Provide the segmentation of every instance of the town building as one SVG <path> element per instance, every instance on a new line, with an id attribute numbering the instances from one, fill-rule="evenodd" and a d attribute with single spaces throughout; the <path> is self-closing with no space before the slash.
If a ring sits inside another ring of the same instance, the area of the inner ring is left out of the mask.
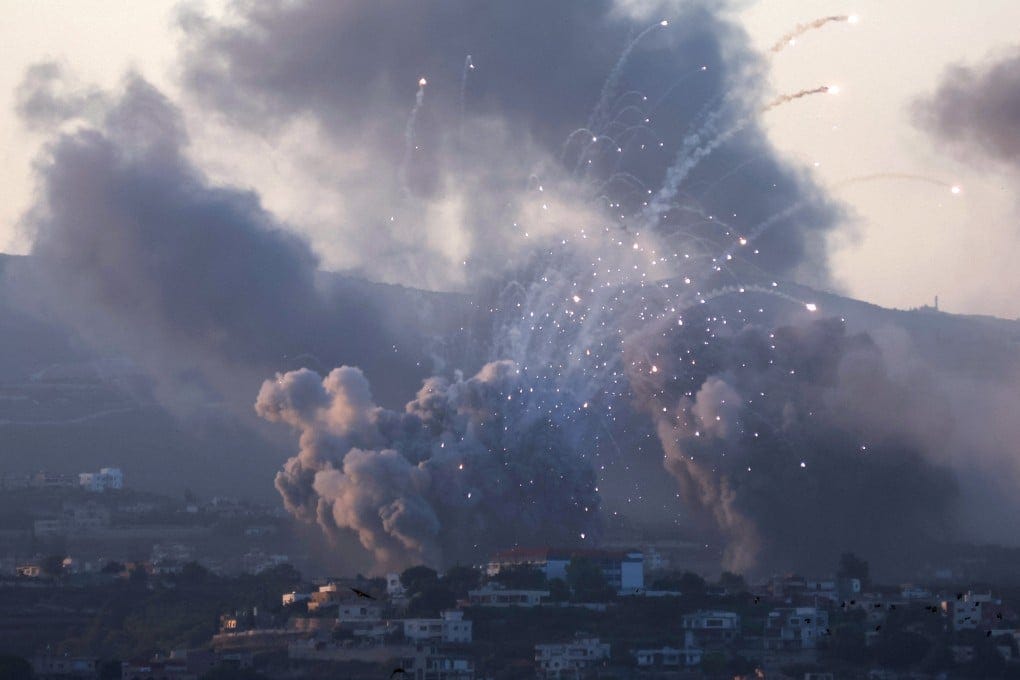
<path id="1" fill-rule="evenodd" d="M 819 639 L 824 636 L 829 626 L 828 613 L 823 609 L 812 607 L 779 608 L 770 612 L 766 620 L 765 648 L 780 650 L 815 649 Z"/>
<path id="2" fill-rule="evenodd" d="M 364 623 L 382 620 L 383 606 L 376 602 L 359 599 L 340 602 L 338 604 L 338 611 L 337 622 L 344 624 Z M 311 610 L 311 601 L 308 608 Z"/>
<path id="3" fill-rule="evenodd" d="M 97 678 L 97 659 L 89 657 L 74 657 L 63 655 L 44 654 L 33 657 L 30 661 L 32 669 L 33 677 L 42 680 L 53 678 Z"/>
<path id="4" fill-rule="evenodd" d="M 662 648 L 654 649 L 637 650 L 633 652 L 638 667 L 645 668 L 672 668 L 680 666 L 681 650 L 667 646 Z"/>
<path id="5" fill-rule="evenodd" d="M 405 638 L 415 641 L 437 641 L 447 644 L 468 644 L 472 642 L 472 622 L 463 619 L 463 612 L 456 610 L 449 610 L 441 613 L 441 617 L 437 619 L 403 619 L 403 629 Z"/>
<path id="6" fill-rule="evenodd" d="M 515 548 L 495 553 L 487 566 L 487 574 L 492 577 L 505 568 L 527 565 L 539 569 L 549 581 L 555 578 L 566 580 L 567 566 L 573 558 L 586 558 L 599 566 L 609 585 L 617 591 L 631 593 L 644 589 L 644 554 L 639 551 L 612 551 L 588 549 Z"/>
<path id="7" fill-rule="evenodd" d="M 958 594 L 955 599 L 946 599 L 941 602 L 941 610 L 949 616 L 953 631 L 974 630 L 983 626 L 983 620 L 986 616 L 985 611 L 990 614 L 993 607 L 1001 602 L 993 599 L 990 593 L 977 593 L 970 591 L 966 593 Z"/>
<path id="8" fill-rule="evenodd" d="M 495 583 L 489 583 L 479 589 L 473 590 L 468 592 L 469 602 L 472 606 L 491 607 L 532 607 L 539 606 L 544 598 L 550 596 L 550 591 L 546 590 L 512 589 L 506 589 Z"/>
<path id="9" fill-rule="evenodd" d="M 122 470 L 118 468 L 105 467 L 96 472 L 86 472 L 78 474 L 78 482 L 79 486 L 87 491 L 94 492 L 103 492 L 109 490 L 116 490 L 123 489 L 124 483 L 124 476 Z"/>
<path id="10" fill-rule="evenodd" d="M 578 678 L 587 671 L 600 665 L 610 658 L 610 644 L 601 642 L 599 638 L 583 633 L 576 633 L 573 640 L 567 643 L 535 645 L 535 662 L 537 674 L 541 678 L 552 680 L 567 678 Z"/>
<path id="11" fill-rule="evenodd" d="M 729 643 L 738 637 L 740 629 L 740 616 L 733 612 L 713 610 L 701 610 L 682 617 L 682 626 L 686 634 L 691 633 L 700 643 Z"/>

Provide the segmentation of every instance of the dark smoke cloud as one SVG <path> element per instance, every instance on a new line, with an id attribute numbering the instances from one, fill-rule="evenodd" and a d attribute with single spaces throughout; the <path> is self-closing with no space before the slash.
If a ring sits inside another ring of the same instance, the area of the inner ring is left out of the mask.
<path id="1" fill-rule="evenodd" d="M 1009 53 L 977 65 L 955 65 L 947 69 L 934 93 L 918 101 L 915 106 L 915 117 L 919 124 L 959 151 L 972 158 L 982 159 L 987 158 L 1014 165 L 1020 165 L 1020 51 L 1014 48 Z"/>
<path id="2" fill-rule="evenodd" d="M 96 124 L 55 136 L 38 163 L 39 199 L 25 219 L 34 236 L 33 249 L 44 271 L 26 287 L 32 300 L 53 308 L 100 344 L 113 343 L 140 353 L 184 383 L 202 382 L 202 372 L 214 371 L 213 389 L 235 396 L 258 385 L 257 374 L 289 364 L 287 357 L 315 357 L 329 365 L 345 357 L 362 359 L 377 352 L 387 325 L 369 297 L 317 282 L 318 259 L 306 242 L 264 209 L 255 193 L 212 184 L 185 156 L 188 137 L 179 110 L 151 85 L 136 77 L 129 77 L 120 96 L 105 96 L 109 103 Z M 404 377 L 403 389 L 417 381 L 411 357 L 394 354 L 386 363 L 394 362 Z"/>
<path id="3" fill-rule="evenodd" d="M 724 565 L 739 570 L 770 568 L 825 569 L 843 549 L 857 549 L 888 564 L 913 549 L 951 536 L 959 497 L 954 470 L 934 458 L 927 444 L 953 430 L 953 412 L 930 385 L 918 395 L 919 382 L 895 379 L 880 349 L 867 334 L 848 335 L 841 320 L 833 319 L 780 327 L 771 331 L 748 325 L 732 333 L 713 316 L 696 316 L 681 329 L 662 334 L 641 349 L 658 351 L 658 370 L 651 374 L 643 362 L 636 362 L 630 374 L 638 403 L 655 419 L 669 469 L 691 503 L 719 531 L 726 544 Z M 909 422 L 916 412 L 928 414 L 924 425 Z M 704 344 L 706 328 L 711 328 L 713 342 Z"/>
<path id="4" fill-rule="evenodd" d="M 627 104 L 647 107 L 654 133 L 630 131 L 636 141 L 619 154 L 604 154 L 589 168 L 595 187 L 610 176 L 616 165 L 651 188 L 657 187 L 683 140 L 701 125 L 712 101 L 722 109 L 706 142 L 757 110 L 763 80 L 760 59 L 747 49 L 745 35 L 705 5 L 662 5 L 663 14 L 635 16 L 609 0 L 423 3 L 367 0 L 342 3 L 310 0 L 292 3 L 254 3 L 241 7 L 228 23 L 187 12 L 180 21 L 185 32 L 184 81 L 201 102 L 217 109 L 229 120 L 273 136 L 311 119 L 357 172 L 332 179 L 340 188 L 345 217 L 336 227 L 363 257 L 357 264 L 372 275 L 407 283 L 407 274 L 440 286 L 463 286 L 522 264 L 531 250 L 559 238 L 559 234 L 531 233 L 533 241 L 523 246 L 517 223 L 534 224 L 521 206 L 525 189 L 543 181 L 548 189 L 563 184 L 577 161 L 578 146 L 569 148 L 565 165 L 559 161 L 567 135 L 587 121 L 611 72 L 621 76 L 609 100 L 611 111 L 624 111 L 614 134 L 643 121 L 639 110 Z M 778 274 L 798 272 L 816 282 L 828 280 L 823 236 L 835 223 L 835 210 L 807 178 L 778 159 L 758 127 L 750 125 L 711 155 L 691 175 L 682 200 L 698 203 L 704 215 L 738 213 L 746 230 L 798 200 L 806 207 L 762 237 L 757 265 Z M 415 146 L 406 175 L 415 200 L 400 201 L 405 127 L 420 76 L 429 80 L 415 123 Z M 590 191 L 638 208 L 643 196 L 619 177 L 609 187 Z M 613 68 L 630 39 L 664 16 L 671 20 L 669 28 L 648 33 L 619 71 Z M 703 222 L 688 215 L 675 215 L 670 228 L 707 231 Z M 751 158 L 756 159 L 715 186 L 714 181 Z M 590 200 L 573 202 L 572 212 L 590 209 Z M 476 69 L 463 69 L 469 53 Z"/>
<path id="5" fill-rule="evenodd" d="M 70 119 L 100 111 L 106 104 L 103 93 L 94 88 L 87 88 L 76 82 L 64 64 L 54 61 L 46 61 L 29 66 L 15 92 L 15 109 L 24 122 L 33 130 L 48 130 Z"/>
<path id="6" fill-rule="evenodd" d="M 548 253 L 578 227 L 616 220 L 606 202 L 639 212 L 646 193 L 634 183 L 657 188 L 680 148 L 728 137 L 676 187 L 683 209 L 666 206 L 647 230 L 667 249 L 733 242 L 713 216 L 738 215 L 733 230 L 745 233 L 793 204 L 805 206 L 762 233 L 750 272 L 828 280 L 823 244 L 837 212 L 803 173 L 781 162 L 753 120 L 762 102 L 760 60 L 747 49 L 744 34 L 703 5 L 684 10 L 665 30 L 651 32 L 619 70 L 618 95 L 639 89 L 660 107 L 647 113 L 663 146 L 642 151 L 636 142 L 586 158 L 582 147 L 562 148 L 570 132 L 585 123 L 624 47 L 648 26 L 605 0 L 423 3 L 309 0 L 242 4 L 230 23 L 184 13 L 184 83 L 195 98 L 230 124 L 276 141 L 314 126 L 304 141 L 315 151 L 288 184 L 314 177 L 341 206 L 343 218 L 328 228 L 343 235 L 349 261 L 370 279 L 475 289 L 479 319 L 412 317 L 393 325 L 391 305 L 322 285 L 316 252 L 251 193 L 212 181 L 195 164 L 181 112 L 137 77 L 84 129 L 56 136 L 39 165 L 40 199 L 28 220 L 36 234 L 34 251 L 47 265 L 43 291 L 76 326 L 117 341 L 193 384 L 247 396 L 289 356 L 317 369 L 284 372 L 262 385 L 256 412 L 300 432 L 300 451 L 276 478 L 289 511 L 339 537 L 352 532 L 379 561 L 389 565 L 474 559 L 491 549 L 521 542 L 569 543 L 598 533 L 599 497 L 588 452 L 596 425 L 581 414 L 580 395 L 626 392 L 624 382 L 580 371 L 558 384 L 550 373 L 585 361 L 565 354 L 575 307 L 563 312 L 564 291 L 590 273 L 596 255 L 622 275 L 630 297 L 606 289 L 591 294 L 589 324 L 574 336 L 606 351 L 605 365 L 618 366 L 620 340 L 646 355 L 662 348 L 634 335 L 651 320 L 642 310 L 644 281 L 630 266 L 648 266 L 644 252 L 584 246 L 554 260 Z M 815 510 L 834 487 L 863 491 L 870 472 L 847 481 L 842 475 L 861 425 L 833 405 L 805 417 L 816 395 L 834 401 L 845 383 L 835 377 L 843 355 L 823 352 L 829 340 L 851 352 L 853 342 L 835 337 L 793 337 L 790 365 L 817 353 L 818 375 L 792 387 L 759 361 L 759 375 L 743 378 L 736 368 L 764 349 L 762 333 L 752 330 L 705 350 L 687 390 L 645 384 L 635 372 L 642 420 L 630 432 L 647 432 L 651 412 L 672 469 L 691 497 L 743 551 L 730 556 L 732 565 L 749 566 L 767 538 L 778 549 L 796 544 L 796 523 L 833 521 L 860 528 L 841 501 L 829 515 Z M 759 477 L 788 492 L 801 479 L 785 465 L 807 447 L 833 451 L 829 473 L 799 495 L 779 495 L 725 471 L 745 454 L 746 401 L 756 385 L 786 396 L 762 417 L 801 442 L 780 452 Z M 508 333 L 481 335 L 472 352 L 437 351 L 435 365 L 475 370 L 478 356 L 495 359 L 471 379 L 432 377 L 401 413 L 376 404 L 401 402 L 426 373 L 414 354 L 390 349 L 419 344 L 428 323 L 441 330 L 488 325 Z M 734 447 L 721 468 L 686 462 L 692 444 L 660 407 L 701 426 L 713 446 Z M 924 472 L 916 505 L 901 496 L 877 504 L 910 522 L 931 489 L 949 489 L 939 474 Z M 510 288 L 532 305 L 556 307 L 562 316 L 518 323 L 500 296 Z M 22 110 L 28 122 L 60 120 L 78 107 L 51 98 Z M 420 75 L 428 78 L 409 153 L 405 131 Z M 889 436 L 890 461 L 913 461 L 913 450 Z M 621 451 L 630 447 L 622 417 L 613 416 Z M 610 98 L 628 125 L 640 112 Z M 477 66 L 463 83 L 465 55 Z M 605 184 L 617 168 L 631 177 Z M 812 524 L 806 537 L 825 533 Z M 679 361 L 681 346 L 666 353 Z"/>
<path id="7" fill-rule="evenodd" d="M 351 530 L 382 565 L 391 567 L 419 563 L 441 564 L 472 559 L 498 548 L 521 543 L 577 544 L 583 535 L 592 541 L 600 524 L 600 500 L 596 491 L 594 473 L 575 434 L 561 424 L 555 411 L 566 405 L 557 395 L 534 390 L 532 385 L 511 362 L 488 363 L 475 377 L 451 381 L 431 377 L 401 414 L 374 405 L 369 384 L 359 369 L 348 367 L 337 368 L 324 378 L 307 369 L 283 374 L 263 384 L 255 409 L 266 420 L 286 423 L 300 432 L 300 453 L 289 460 L 275 480 L 289 510 L 304 520 L 316 520 L 329 534 Z"/>

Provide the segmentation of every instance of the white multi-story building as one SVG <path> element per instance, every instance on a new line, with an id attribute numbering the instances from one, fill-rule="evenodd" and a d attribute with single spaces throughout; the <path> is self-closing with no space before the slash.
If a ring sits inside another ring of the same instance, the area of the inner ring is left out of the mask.
<path id="1" fill-rule="evenodd" d="M 828 614 L 825 610 L 813 607 L 797 607 L 795 608 L 781 608 L 770 612 L 767 618 L 765 643 L 767 648 L 776 649 L 811 649 L 816 647 L 819 639 L 824 636 L 829 625 Z"/>
<path id="2" fill-rule="evenodd" d="M 454 643 L 468 644 L 472 642 L 472 622 L 463 619 L 463 612 L 456 610 L 449 610 L 441 612 L 441 618 L 435 619 L 403 619 L 404 636 L 409 640 L 418 641 L 434 640 L 449 644 Z"/>
<path id="3" fill-rule="evenodd" d="M 578 678 L 582 671 L 596 666 L 599 662 L 610 658 L 610 644 L 601 643 L 600 639 L 583 633 L 577 633 L 571 642 L 559 644 L 540 644 L 535 646 L 535 661 L 539 677 L 549 679 Z"/>
<path id="4" fill-rule="evenodd" d="M 971 591 L 961 595 L 953 600 L 945 600 L 941 602 L 941 610 L 950 617 L 954 631 L 967 630 L 973 630 L 982 625 L 982 607 L 988 607 L 995 603 L 990 593 L 975 593 Z"/>
<path id="5" fill-rule="evenodd" d="M 494 583 L 489 583 L 479 589 L 468 591 L 469 601 L 472 606 L 493 607 L 534 607 L 540 605 L 543 598 L 549 597 L 551 591 L 545 590 L 511 589 L 505 589 Z"/>
<path id="6" fill-rule="evenodd" d="M 311 597 L 311 593 L 298 593 L 296 590 L 289 593 L 284 593 L 281 598 L 282 604 L 284 606 L 289 606 L 301 601 L 308 601 Z"/>
<path id="7" fill-rule="evenodd" d="M 374 602 L 362 600 L 342 602 L 338 605 L 338 615 L 337 619 L 339 623 L 362 623 L 380 621 L 382 618 L 383 609 L 382 605 Z"/>
<path id="8" fill-rule="evenodd" d="M 681 651 L 680 649 L 668 647 L 664 647 L 656 649 L 635 650 L 634 654 L 636 661 L 637 667 L 676 667 L 680 666 Z"/>
<path id="9" fill-rule="evenodd" d="M 727 642 L 737 638 L 740 628 L 740 616 L 733 612 L 713 610 L 701 610 L 682 617 L 682 626 L 686 634 L 690 633 L 702 642 Z"/>
<path id="10" fill-rule="evenodd" d="M 124 479 L 122 470 L 118 468 L 103 467 L 99 472 L 85 472 L 79 474 L 79 486 L 90 492 L 101 492 L 112 489 L 123 489 Z"/>
<path id="11" fill-rule="evenodd" d="M 386 576 L 386 585 L 387 595 L 391 598 L 402 598 L 406 594 L 406 590 L 401 582 L 399 574 L 395 573 L 388 573 Z"/>

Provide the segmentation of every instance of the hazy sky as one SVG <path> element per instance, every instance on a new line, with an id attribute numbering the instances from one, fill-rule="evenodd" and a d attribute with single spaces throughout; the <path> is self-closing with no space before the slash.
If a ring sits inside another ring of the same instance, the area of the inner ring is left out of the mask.
<path id="1" fill-rule="evenodd" d="M 946 311 L 1020 316 L 1020 303 L 1013 293 L 1020 281 L 1014 232 L 1018 207 L 1011 191 L 1017 179 L 1007 169 L 990 166 L 976 168 L 959 160 L 912 124 L 910 107 L 915 98 L 931 92 L 948 64 L 978 62 L 1016 44 L 1015 26 L 1020 25 L 1020 4 L 1012 0 L 984 0 L 979 4 L 947 0 L 761 0 L 736 14 L 762 52 L 793 25 L 830 14 L 858 14 L 859 24 L 833 24 L 807 35 L 772 59 L 771 77 L 776 93 L 836 82 L 842 88 L 839 97 L 815 98 L 769 113 L 764 122 L 776 146 L 793 158 L 814 168 L 817 178 L 852 208 L 855 218 L 844 225 L 832 242 L 833 270 L 850 295 L 880 304 L 903 308 L 929 303 L 936 293 Z M 25 131 L 13 112 L 13 91 L 28 65 L 47 58 L 65 61 L 83 82 L 114 86 L 128 69 L 135 69 L 155 84 L 176 96 L 174 0 L 75 0 L 1 0 L 0 40 L 7 47 L 0 68 L 0 180 L 5 189 L 0 208 L 0 251 L 25 252 L 29 245 L 18 229 L 18 218 L 32 197 L 31 163 L 42 137 Z M 278 180 L 255 173 L 240 179 L 261 189 L 267 206 L 301 229 L 300 199 Z M 891 179 L 836 188 L 842 180 L 877 173 L 908 173 L 928 176 L 963 186 L 962 195 L 956 196 L 934 184 Z M 237 167 L 237 150 L 203 147 L 200 154 L 215 176 L 218 164 Z M 307 227 L 326 264 L 339 264 L 319 232 Z M 195 135 L 207 145 L 211 136 Z"/>

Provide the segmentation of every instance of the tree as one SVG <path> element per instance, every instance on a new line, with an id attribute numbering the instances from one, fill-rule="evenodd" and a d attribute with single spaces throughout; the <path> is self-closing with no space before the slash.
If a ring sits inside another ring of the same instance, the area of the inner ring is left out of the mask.
<path id="1" fill-rule="evenodd" d="M 240 668 L 235 665 L 220 664 L 201 676 L 201 680 L 262 680 L 265 676 L 250 668 Z"/>
<path id="2" fill-rule="evenodd" d="M 542 571 L 533 565 L 521 564 L 502 568 L 490 579 L 510 589 L 543 589 L 547 587 L 546 575 Z"/>
<path id="3" fill-rule="evenodd" d="M 0 677 L 4 680 L 31 680 L 33 673 L 31 665 L 28 660 L 18 656 L 12 655 L 0 655 Z"/>
<path id="4" fill-rule="evenodd" d="M 868 562 L 860 558 L 851 552 L 846 552 L 841 555 L 839 563 L 839 568 L 837 572 L 837 577 L 841 579 L 856 579 L 860 580 L 862 587 L 866 588 L 870 585 L 869 566 Z"/>
<path id="5" fill-rule="evenodd" d="M 197 562 L 192 561 L 183 565 L 180 573 L 177 579 L 182 583 L 188 585 L 200 585 L 210 580 L 211 574 L 207 569 Z"/>
<path id="6" fill-rule="evenodd" d="M 974 660 L 960 669 L 967 677 L 976 678 L 997 678 L 1005 671 L 1006 662 L 996 647 L 994 641 L 986 638 L 981 638 L 974 646 Z"/>
<path id="7" fill-rule="evenodd" d="M 611 598 L 613 593 L 601 569 L 592 560 L 582 557 L 576 557 L 571 559 L 566 568 L 566 580 L 573 593 L 575 601 L 588 602 L 599 602 Z"/>
<path id="8" fill-rule="evenodd" d="M 112 560 L 104 565 L 101 571 L 102 574 L 116 575 L 122 573 L 125 569 L 125 564 Z"/>
<path id="9" fill-rule="evenodd" d="M 683 573 L 680 577 L 678 584 L 681 593 L 685 596 L 699 596 L 705 594 L 706 584 L 705 579 L 692 572 L 688 571 Z"/>
<path id="10" fill-rule="evenodd" d="M 925 658 L 931 646 L 931 642 L 923 635 L 908 631 L 891 631 L 887 634 L 882 634 L 875 647 L 875 654 L 878 661 L 884 665 L 894 669 L 905 669 L 916 664 L 920 664 Z"/>
<path id="11" fill-rule="evenodd" d="M 701 668 L 704 673 L 710 676 L 714 676 L 723 672 L 727 665 L 727 658 L 724 652 L 717 650 L 713 650 L 705 653 L 702 657 Z"/>
<path id="12" fill-rule="evenodd" d="M 122 676 L 122 666 L 121 661 L 113 659 L 103 661 L 99 664 L 97 672 L 98 676 L 98 680 L 120 680 Z M 0 672 L 0 678 L 4 677 Z"/>
<path id="13" fill-rule="evenodd" d="M 414 616 L 436 616 L 443 610 L 453 608 L 456 604 L 456 595 L 444 583 L 437 582 L 425 584 L 422 589 L 413 595 L 408 604 L 408 613 Z"/>
<path id="14" fill-rule="evenodd" d="M 566 581 L 560 578 L 554 578 L 548 581 L 548 586 L 550 593 L 549 601 L 556 602 L 567 602 L 570 598 L 570 589 Z"/>
<path id="15" fill-rule="evenodd" d="M 438 581 L 438 575 L 435 570 L 423 565 L 417 565 L 409 568 L 403 571 L 400 576 L 400 580 L 407 593 L 408 596 L 412 596 L 416 593 L 421 592 L 427 585 L 432 584 Z"/>
<path id="16" fill-rule="evenodd" d="M 468 591 L 477 588 L 481 579 L 481 572 L 473 567 L 457 565 L 449 568 L 443 576 L 442 583 L 445 585 L 459 597 L 467 597 Z"/>
<path id="17" fill-rule="evenodd" d="M 718 585 L 730 593 L 741 593 L 747 591 L 747 586 L 743 576 L 727 571 L 723 571 L 719 578 Z"/>
<path id="18" fill-rule="evenodd" d="M 57 578 L 63 574 L 63 566 L 64 556 L 56 555 L 51 555 L 46 557 L 41 561 L 40 570 L 43 575 L 53 578 Z"/>
<path id="19" fill-rule="evenodd" d="M 129 582 L 136 584 L 141 584 L 146 582 L 148 578 L 148 573 L 143 565 L 138 564 L 130 568 L 129 573 Z"/>

